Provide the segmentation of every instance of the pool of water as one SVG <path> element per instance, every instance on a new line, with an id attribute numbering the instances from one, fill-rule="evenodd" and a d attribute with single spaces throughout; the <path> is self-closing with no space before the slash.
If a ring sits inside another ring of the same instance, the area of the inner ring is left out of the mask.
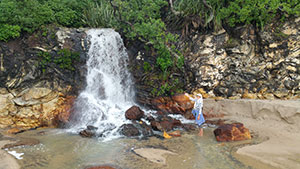
<path id="1" fill-rule="evenodd" d="M 260 141 L 256 139 L 246 141 L 223 143 L 217 142 L 213 134 L 213 128 L 206 128 L 202 137 L 198 136 L 196 131 L 191 133 L 183 133 L 181 137 L 174 137 L 170 139 L 160 139 L 156 137 L 152 137 L 145 140 L 130 139 L 122 138 L 104 142 L 101 141 L 96 138 L 83 138 L 77 135 L 71 134 L 59 129 L 42 129 L 21 133 L 16 136 L 21 137 L 25 137 L 34 138 L 40 140 L 40 144 L 33 146 L 28 146 L 12 148 L 10 150 L 19 153 L 24 153 L 23 158 L 18 161 L 22 169 L 82 169 L 88 166 L 111 164 L 121 167 L 123 169 L 211 169 L 247 169 L 252 167 L 240 162 L 232 155 L 236 147 L 245 144 L 252 144 Z M 148 147 L 166 149 L 173 152 L 177 155 L 166 155 L 167 160 L 166 164 L 157 164 L 135 154 L 132 149 Z"/>

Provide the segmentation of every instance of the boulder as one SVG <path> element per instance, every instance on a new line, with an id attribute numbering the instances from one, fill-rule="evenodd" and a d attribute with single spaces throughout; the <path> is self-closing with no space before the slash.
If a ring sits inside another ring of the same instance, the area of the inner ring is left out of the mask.
<path id="1" fill-rule="evenodd" d="M 216 129 L 214 130 L 214 134 L 217 140 L 218 141 L 222 142 L 227 141 L 238 141 L 251 139 L 251 136 L 249 131 L 247 128 L 246 129 L 242 123 L 233 123 L 231 124 L 225 124 L 220 126 Z"/>
<path id="2" fill-rule="evenodd" d="M 179 94 L 169 97 L 160 97 L 152 100 L 151 105 L 152 103 L 152 108 L 153 108 L 162 112 L 173 114 L 180 114 L 184 115 L 192 110 L 193 106 L 192 102 L 190 101 L 188 97 L 183 94 Z"/>
<path id="3" fill-rule="evenodd" d="M 140 134 L 139 130 L 132 124 L 123 124 L 120 128 L 120 133 L 123 134 L 123 135 L 128 137 L 139 136 Z"/>
<path id="4" fill-rule="evenodd" d="M 180 120 L 174 119 L 170 117 L 165 116 L 160 118 L 159 118 L 155 121 L 151 121 L 151 126 L 154 130 L 165 131 L 170 131 L 176 127 L 181 127 L 181 125 L 182 125 Z"/>
<path id="5" fill-rule="evenodd" d="M 138 122 L 138 123 L 134 121 L 133 124 L 140 132 L 144 137 L 148 137 L 153 135 L 153 131 L 150 125 L 148 125 L 142 121 Z"/>
<path id="6" fill-rule="evenodd" d="M 80 131 L 79 134 L 80 136 L 85 137 L 91 138 L 92 137 L 96 136 L 96 130 L 85 129 L 85 130 Z"/>
<path id="7" fill-rule="evenodd" d="M 144 112 L 137 106 L 132 106 L 132 107 L 128 109 L 125 113 L 125 117 L 130 120 L 139 120 L 144 116 Z"/>

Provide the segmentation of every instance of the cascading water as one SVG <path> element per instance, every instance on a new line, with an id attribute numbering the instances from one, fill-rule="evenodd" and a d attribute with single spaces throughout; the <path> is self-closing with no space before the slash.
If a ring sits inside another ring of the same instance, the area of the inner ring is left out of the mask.
<path id="1" fill-rule="evenodd" d="M 71 131 L 77 133 L 90 125 L 98 128 L 96 133 L 106 139 L 110 139 L 118 136 L 117 130 L 118 130 L 120 126 L 126 122 L 124 112 L 134 104 L 133 97 L 134 99 L 134 93 L 132 89 L 133 84 L 131 78 L 131 76 L 127 69 L 128 61 L 128 56 L 125 50 L 122 39 L 118 33 L 111 29 L 92 29 L 87 32 L 90 43 L 90 47 L 88 52 L 87 71 L 86 80 L 87 86 L 79 95 L 74 106 L 74 112 L 71 121 Z"/>

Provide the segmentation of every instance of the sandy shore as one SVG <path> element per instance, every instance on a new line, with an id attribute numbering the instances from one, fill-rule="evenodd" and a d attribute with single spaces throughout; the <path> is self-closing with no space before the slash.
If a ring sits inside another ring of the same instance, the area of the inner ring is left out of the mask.
<path id="1" fill-rule="evenodd" d="M 300 100 L 294 101 L 283 101 L 277 100 L 273 101 L 261 100 L 221 100 L 217 101 L 209 99 L 205 99 L 204 102 L 204 112 L 210 114 L 224 114 L 224 118 L 235 121 L 241 122 L 250 130 L 253 135 L 257 135 L 261 138 L 265 138 L 266 141 L 256 145 L 249 145 L 238 149 L 235 155 L 237 159 L 247 164 L 259 169 L 261 168 L 265 169 L 274 168 L 291 169 L 300 168 Z M 1 149 L 2 146 L 12 142 L 3 138 L 0 142 L 0 169 L 20 169 L 16 159 L 5 151 Z M 175 157 L 170 157 L 171 164 L 177 164 L 178 159 L 174 160 Z M 177 139 L 165 140 L 173 143 Z M 184 149 L 183 154 L 188 149 Z M 171 146 L 169 150 L 173 150 Z M 208 154 L 211 151 L 207 151 Z"/>
<path id="2" fill-rule="evenodd" d="M 213 100 L 204 100 L 204 111 L 214 114 L 224 114 L 227 119 L 233 120 L 244 123 L 245 127 L 249 128 L 253 134 L 258 134 L 258 136 L 266 138 L 268 140 L 259 144 L 246 146 L 238 149 L 237 153 L 245 157 L 247 156 L 276 168 L 291 169 L 300 168 L 300 100 L 290 101 L 282 101 L 276 100 L 272 101 L 264 100 L 221 100 L 217 101 Z M 255 166 L 255 168 L 265 168 L 263 167 Z M 244 157 L 239 159 L 245 159 Z"/>
<path id="3" fill-rule="evenodd" d="M 5 151 L 3 150 L 2 149 L 3 146 L 7 144 L 11 143 L 14 141 L 5 140 L 1 140 L 0 143 L 0 169 L 18 169 L 20 168 L 19 164 L 18 164 L 16 159 Z"/>

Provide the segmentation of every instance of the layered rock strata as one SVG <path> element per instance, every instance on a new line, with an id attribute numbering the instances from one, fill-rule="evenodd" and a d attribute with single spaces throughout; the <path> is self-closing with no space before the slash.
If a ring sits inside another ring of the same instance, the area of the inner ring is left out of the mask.
<path id="1" fill-rule="evenodd" d="M 77 94 L 77 91 L 81 89 L 84 84 L 84 67 L 86 55 L 85 48 L 87 44 L 84 40 L 86 35 L 84 30 L 77 29 L 49 28 L 46 36 L 42 35 L 43 33 L 38 31 L 31 35 L 24 35 L 22 38 L 13 40 L 6 43 L 0 41 L 0 55 L 1 59 L 0 80 L 0 128 L 16 128 L 15 133 L 19 130 L 34 128 L 42 126 L 52 126 L 57 127 L 60 122 L 67 122 L 70 115 L 71 108 Z M 59 55 L 61 51 L 74 52 L 78 53 L 78 59 L 71 64 L 76 68 L 75 70 L 62 68 L 62 65 L 56 64 L 51 59 L 65 56 Z"/>

